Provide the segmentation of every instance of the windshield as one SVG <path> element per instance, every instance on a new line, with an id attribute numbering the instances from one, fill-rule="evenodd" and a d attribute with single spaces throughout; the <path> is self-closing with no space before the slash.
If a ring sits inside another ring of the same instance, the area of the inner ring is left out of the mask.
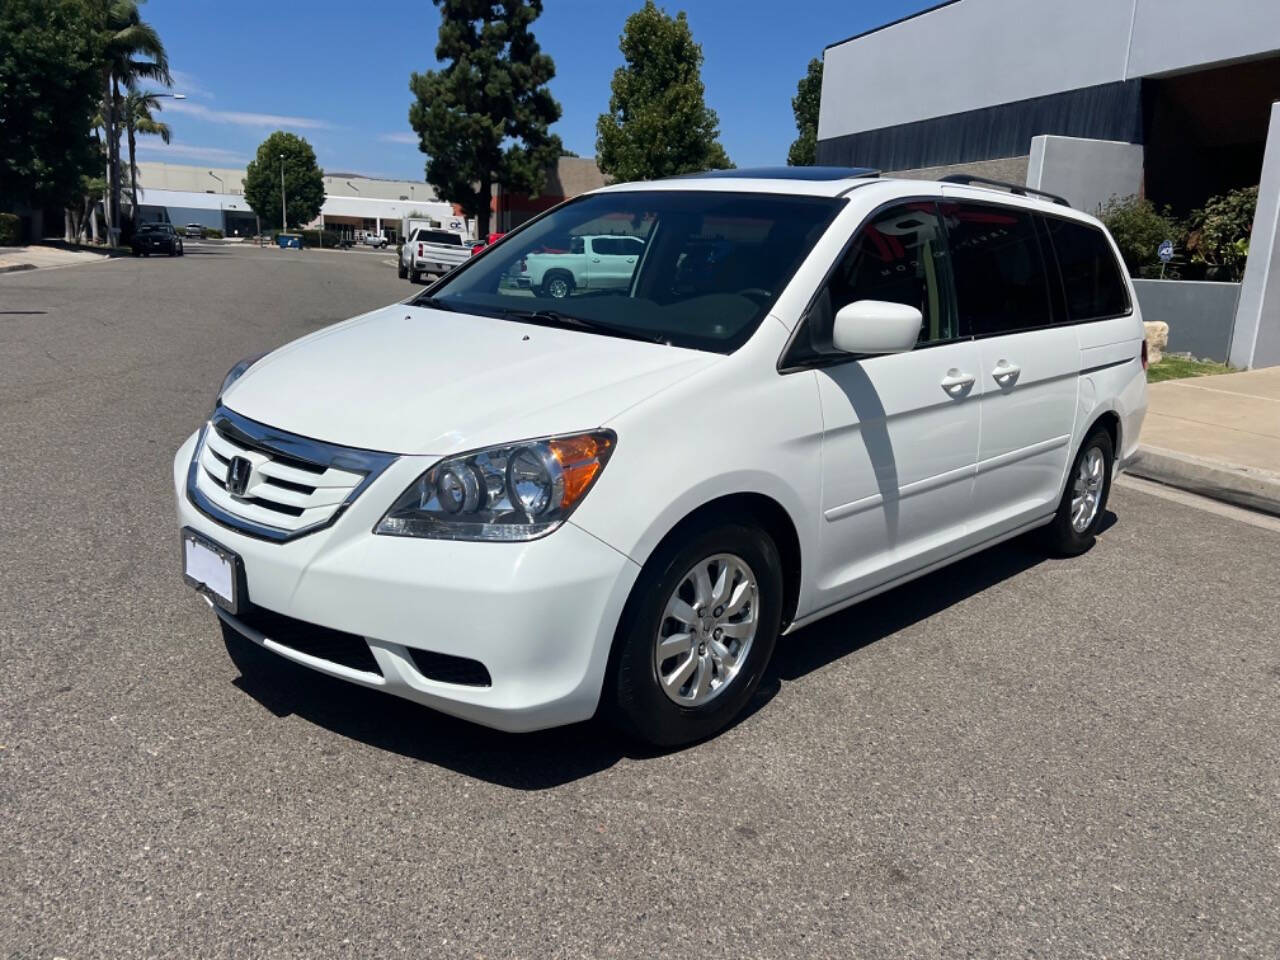
<path id="1" fill-rule="evenodd" d="M 540 322 L 560 322 L 601 333 L 614 333 L 724 353 L 732 352 L 749 338 L 843 203 L 843 199 L 715 191 L 614 191 L 586 196 L 562 206 L 512 234 L 418 299 L 423 305 Z"/>

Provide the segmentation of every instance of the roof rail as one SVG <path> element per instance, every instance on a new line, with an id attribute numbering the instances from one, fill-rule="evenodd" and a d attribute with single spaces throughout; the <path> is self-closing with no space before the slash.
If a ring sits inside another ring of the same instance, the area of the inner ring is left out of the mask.
<path id="1" fill-rule="evenodd" d="M 1010 182 L 1003 181 L 970 174 L 953 174 L 941 178 L 940 182 L 964 185 L 974 185 L 998 187 L 1003 188 L 1014 194 L 1024 196 L 1031 194 L 1048 199 L 1057 204 L 1070 207 L 1070 202 L 1061 196 L 1049 192 Z"/>

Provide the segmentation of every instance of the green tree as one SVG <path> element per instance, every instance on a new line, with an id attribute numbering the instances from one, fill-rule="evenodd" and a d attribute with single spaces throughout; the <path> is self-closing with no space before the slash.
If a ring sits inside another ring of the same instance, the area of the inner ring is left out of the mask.
<path id="1" fill-rule="evenodd" d="M 121 113 L 123 102 L 121 90 L 133 91 L 141 80 L 153 80 L 168 86 L 171 80 L 165 48 L 153 26 L 142 20 L 139 9 L 140 0 L 87 0 L 93 7 L 97 30 L 104 49 L 104 58 L 101 65 L 102 113 L 106 135 L 108 192 L 106 212 L 109 227 L 118 230 L 121 186 L 120 160 Z"/>
<path id="2" fill-rule="evenodd" d="M 131 192 L 131 206 L 136 215 L 138 204 L 137 188 L 139 179 L 136 161 L 136 139 L 138 134 L 159 136 L 166 145 L 171 141 L 171 129 L 166 123 L 156 120 L 152 112 L 161 112 L 160 98 L 153 92 L 130 91 L 124 99 L 122 110 L 127 134 L 129 177 Z"/>
<path id="3" fill-rule="evenodd" d="M 530 27 L 542 12 L 542 0 L 433 0 L 442 12 L 435 57 L 446 65 L 443 69 L 411 74 L 409 86 L 414 98 L 408 120 L 420 139 L 420 149 L 427 155 L 426 178 L 444 198 L 460 205 L 465 213 L 476 218 L 479 237 L 488 235 L 493 186 L 536 195 L 543 187 L 547 170 L 561 154 L 561 141 L 547 129 L 562 115 L 546 84 L 556 75 L 552 58 L 541 51 Z"/>
<path id="4" fill-rule="evenodd" d="M 1159 272 L 1158 248 L 1163 241 L 1172 240 L 1176 249 L 1185 246 L 1186 231 L 1167 207 L 1159 211 L 1150 200 L 1136 196 L 1124 198 L 1112 197 L 1101 209 L 1099 217 L 1113 236 L 1131 275 L 1136 278 L 1148 273 L 1155 274 Z"/>
<path id="5" fill-rule="evenodd" d="M 602 171 L 620 181 L 648 180 L 711 169 L 723 169 L 733 166 L 718 139 L 718 116 L 706 104 L 700 70 L 703 59 L 701 47 L 693 40 L 685 11 L 672 18 L 649 0 L 643 8 L 627 18 L 619 41 L 625 64 L 614 72 L 608 113 L 601 114 L 597 123 L 597 160 Z"/>
<path id="6" fill-rule="evenodd" d="M 274 227 L 281 223 L 281 206 L 282 168 L 287 207 L 285 219 L 289 228 L 307 223 L 318 217 L 325 198 L 323 173 L 318 166 L 313 149 L 305 139 L 284 131 L 275 131 L 259 146 L 255 159 L 248 164 L 244 185 L 245 199 L 266 227 Z"/>
<path id="7" fill-rule="evenodd" d="M 823 60 L 815 58 L 809 62 L 806 75 L 799 81 L 796 94 L 791 100 L 798 136 L 788 151 L 788 165 L 799 166 L 815 165 L 816 161 L 817 134 L 823 71 Z"/>
<path id="8" fill-rule="evenodd" d="M 1215 272 L 1233 280 L 1241 280 L 1246 265 L 1252 228 L 1258 200 L 1259 186 L 1233 190 L 1223 195 L 1210 198 L 1203 207 L 1194 211 L 1189 218 L 1190 233 L 1186 244 L 1194 262 L 1206 263 Z"/>
<path id="9" fill-rule="evenodd" d="M 93 172 L 99 158 L 92 122 L 100 96 L 101 42 L 87 8 L 78 0 L 3 0 L 0 4 L 0 210 L 22 204 L 37 206 L 67 204 L 78 194 L 84 176 Z"/>

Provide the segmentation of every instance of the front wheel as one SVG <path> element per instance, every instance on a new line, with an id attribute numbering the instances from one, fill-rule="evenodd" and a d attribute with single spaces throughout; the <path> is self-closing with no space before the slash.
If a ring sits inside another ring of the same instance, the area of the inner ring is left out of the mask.
<path id="1" fill-rule="evenodd" d="M 1068 475 L 1066 489 L 1053 520 L 1045 529 L 1047 544 L 1051 551 L 1061 556 L 1075 556 L 1091 548 L 1102 524 L 1110 489 L 1114 458 L 1111 435 L 1100 427 L 1091 432 L 1082 445 Z"/>
<path id="2" fill-rule="evenodd" d="M 636 583 L 615 640 L 616 648 L 605 698 L 616 724 L 631 737 L 655 746 L 672 747 L 699 741 L 722 730 L 737 716 L 755 692 L 772 655 L 781 625 L 783 582 L 780 557 L 772 539 L 762 529 L 726 521 L 711 523 L 654 555 Z"/>

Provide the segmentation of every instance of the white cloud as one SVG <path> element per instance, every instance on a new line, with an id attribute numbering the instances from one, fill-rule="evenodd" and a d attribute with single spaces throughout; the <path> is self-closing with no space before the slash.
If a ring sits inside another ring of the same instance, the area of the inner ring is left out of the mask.
<path id="1" fill-rule="evenodd" d="M 210 147 L 186 144 L 172 144 L 165 145 L 161 142 L 141 141 L 138 145 L 139 153 L 155 154 L 159 159 L 192 159 L 217 164 L 242 165 L 248 162 L 248 157 L 235 151 L 217 147 Z"/>
<path id="2" fill-rule="evenodd" d="M 381 142 L 411 145 L 417 146 L 419 142 L 418 134 L 403 132 L 398 132 L 394 133 L 387 133 L 381 134 L 378 138 Z"/>
<path id="3" fill-rule="evenodd" d="M 198 103 L 187 101 L 175 101 L 165 105 L 165 110 L 199 117 L 213 122 L 255 127 L 273 127 L 303 129 L 329 129 L 333 126 L 325 121 L 311 118 L 247 112 L 215 110 Z"/>

